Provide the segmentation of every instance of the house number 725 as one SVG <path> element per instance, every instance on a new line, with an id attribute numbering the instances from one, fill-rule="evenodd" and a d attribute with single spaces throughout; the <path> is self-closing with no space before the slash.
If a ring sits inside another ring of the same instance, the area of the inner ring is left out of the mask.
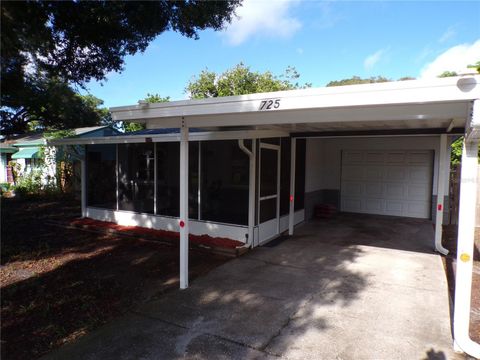
<path id="1" fill-rule="evenodd" d="M 265 100 L 261 101 L 259 109 L 261 111 L 265 110 L 269 110 L 278 109 L 280 106 L 280 99 L 268 99 L 270 100 Z"/>

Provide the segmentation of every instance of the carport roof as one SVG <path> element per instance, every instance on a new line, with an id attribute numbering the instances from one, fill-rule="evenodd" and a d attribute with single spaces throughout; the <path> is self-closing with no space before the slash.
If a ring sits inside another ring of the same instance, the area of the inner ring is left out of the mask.
<path id="1" fill-rule="evenodd" d="M 197 100 L 176 101 L 165 103 L 141 103 L 137 105 L 111 108 L 113 119 L 119 121 L 129 121 L 146 122 L 150 128 L 180 127 L 183 120 L 190 127 L 211 128 L 217 130 L 222 128 L 243 126 L 247 129 L 274 129 L 292 133 L 342 131 L 360 131 L 402 129 L 440 129 L 465 128 L 466 119 L 470 116 L 472 100 L 480 98 L 480 76 L 476 75 L 427 80 L 416 80 L 360 85 L 297 90 Z M 265 109 L 264 101 L 277 100 L 277 108 Z"/>

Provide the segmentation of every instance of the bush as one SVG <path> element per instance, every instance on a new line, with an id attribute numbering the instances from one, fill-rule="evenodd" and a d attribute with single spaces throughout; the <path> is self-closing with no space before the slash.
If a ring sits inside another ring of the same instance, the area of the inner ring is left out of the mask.
<path id="1" fill-rule="evenodd" d="M 32 196 L 40 194 L 42 187 L 42 170 L 32 170 L 17 179 L 17 184 L 14 186 L 15 194 L 24 197 Z"/>
<path id="2" fill-rule="evenodd" d="M 64 193 L 60 187 L 57 184 L 54 177 L 47 176 L 46 181 L 42 181 L 42 170 L 33 170 L 18 179 L 17 184 L 13 187 L 15 192 L 15 196 L 26 199 L 40 199 L 38 198 L 53 200 L 68 199 L 72 198 L 73 194 Z"/>

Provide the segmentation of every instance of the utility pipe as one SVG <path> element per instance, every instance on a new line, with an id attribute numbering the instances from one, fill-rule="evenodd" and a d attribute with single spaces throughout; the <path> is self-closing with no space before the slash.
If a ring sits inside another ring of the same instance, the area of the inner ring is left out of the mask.
<path id="1" fill-rule="evenodd" d="M 447 161 L 450 159 L 447 159 L 447 146 L 448 148 L 447 135 L 441 133 L 440 138 L 439 165 L 437 187 L 437 201 L 436 212 L 435 235 L 435 250 L 444 255 L 446 255 L 450 252 L 442 245 L 443 222 L 444 212 L 444 199 L 446 184 L 446 175 Z"/>
<path id="2" fill-rule="evenodd" d="M 256 181 L 255 166 L 256 144 L 256 139 L 252 139 L 252 149 L 251 151 L 245 146 L 244 139 L 239 139 L 238 142 L 240 148 L 243 152 L 249 156 L 249 199 L 248 226 L 248 235 L 246 244 L 250 247 L 252 247 L 253 243 L 255 220 L 255 187 Z"/>

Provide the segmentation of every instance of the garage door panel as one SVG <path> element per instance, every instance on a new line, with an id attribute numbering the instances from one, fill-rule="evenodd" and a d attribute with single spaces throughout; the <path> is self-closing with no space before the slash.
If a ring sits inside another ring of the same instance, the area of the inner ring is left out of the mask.
<path id="1" fill-rule="evenodd" d="M 343 187 L 342 188 L 342 195 L 349 197 L 361 197 L 363 194 L 363 184 L 359 182 L 345 182 Z"/>
<path id="2" fill-rule="evenodd" d="M 386 186 L 386 190 L 385 194 L 386 198 L 391 199 L 403 199 L 405 196 L 405 184 L 403 183 L 387 183 Z"/>
<path id="3" fill-rule="evenodd" d="M 374 151 L 367 151 L 365 157 L 366 164 L 367 163 L 378 163 L 383 164 L 385 160 L 385 156 L 384 152 Z"/>
<path id="4" fill-rule="evenodd" d="M 385 213 L 386 215 L 399 216 L 403 216 L 404 205 L 402 201 L 398 201 L 386 200 L 385 203 Z"/>
<path id="5" fill-rule="evenodd" d="M 381 199 L 366 199 L 365 202 L 365 207 L 368 213 L 369 212 L 380 212 L 384 211 L 385 203 L 385 201 Z"/>
<path id="6" fill-rule="evenodd" d="M 378 182 L 376 183 L 365 183 L 365 193 L 366 197 L 373 198 L 383 198 L 384 196 L 384 187 L 382 183 Z"/>
<path id="7" fill-rule="evenodd" d="M 398 152 L 388 152 L 386 156 L 386 163 L 389 164 L 403 164 L 405 163 L 406 155 L 404 151 L 400 151 Z"/>
<path id="8" fill-rule="evenodd" d="M 431 185 L 432 181 L 433 151 L 391 150 L 386 151 L 370 150 L 349 150 L 344 152 L 342 158 L 341 211 L 413 217 L 430 218 L 431 208 Z"/>
<path id="9" fill-rule="evenodd" d="M 431 160 L 430 152 L 426 151 L 419 152 L 415 152 L 411 151 L 413 152 L 408 152 L 407 157 L 407 164 L 424 165 L 428 165 Z"/>
<path id="10" fill-rule="evenodd" d="M 408 212 L 405 216 L 409 216 L 408 214 L 413 217 L 422 217 L 424 213 L 429 213 L 431 209 L 424 203 L 426 202 L 408 202 L 407 205 Z"/>
<path id="11" fill-rule="evenodd" d="M 408 171 L 409 173 L 409 179 L 411 182 L 430 183 L 431 179 L 431 173 L 429 168 L 427 167 L 409 167 Z"/>
<path id="12" fill-rule="evenodd" d="M 375 181 L 382 180 L 384 177 L 384 168 L 381 166 L 367 166 L 366 168 L 362 167 L 364 169 L 365 175 L 365 180 L 370 181 Z"/>
<path id="13" fill-rule="evenodd" d="M 407 180 L 408 175 L 408 171 L 409 170 L 404 167 L 398 166 L 386 166 L 385 173 L 386 171 L 386 180 L 391 181 L 403 181 Z"/>
<path id="14" fill-rule="evenodd" d="M 362 210 L 363 206 L 362 205 L 362 201 L 359 199 L 346 199 L 342 201 L 342 207 L 343 211 L 350 212 L 363 212 Z"/>
<path id="15" fill-rule="evenodd" d="M 363 163 L 364 161 L 363 154 L 364 156 L 363 152 L 359 151 L 344 151 L 343 154 L 343 158 L 342 160 L 344 164 L 356 164 Z"/>
<path id="16" fill-rule="evenodd" d="M 349 180 L 357 181 L 362 180 L 364 179 L 364 175 L 365 169 L 363 166 L 353 165 L 347 165 L 344 167 L 344 171 L 342 175 L 343 179 L 348 181 Z"/>
<path id="17" fill-rule="evenodd" d="M 430 193 L 429 189 L 423 185 L 408 184 L 407 187 L 407 199 L 412 200 L 421 200 L 425 201 L 429 199 L 430 195 L 429 193 Z"/>

